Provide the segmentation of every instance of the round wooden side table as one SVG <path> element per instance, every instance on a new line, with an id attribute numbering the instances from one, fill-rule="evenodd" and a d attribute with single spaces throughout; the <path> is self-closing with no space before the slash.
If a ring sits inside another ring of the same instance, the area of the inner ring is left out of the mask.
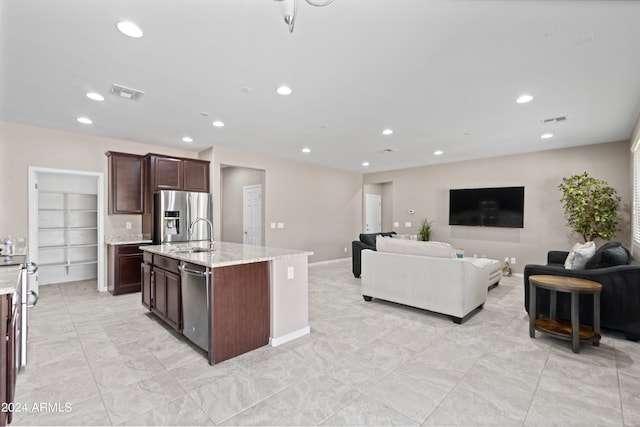
<path id="1" fill-rule="evenodd" d="M 550 334 L 554 336 L 572 341 L 572 351 L 578 354 L 580 342 L 590 342 L 595 346 L 599 346 L 600 338 L 600 296 L 602 284 L 592 281 L 578 278 L 547 275 L 534 275 L 529 277 L 529 330 L 531 338 L 535 338 L 535 330 Z M 579 294 L 592 294 L 594 303 L 593 324 L 593 330 L 579 325 Z M 556 305 L 556 292 L 571 293 L 571 322 L 555 319 Z M 550 304 L 550 318 L 537 318 L 536 307 L 536 288 L 543 288 L 551 291 Z"/>

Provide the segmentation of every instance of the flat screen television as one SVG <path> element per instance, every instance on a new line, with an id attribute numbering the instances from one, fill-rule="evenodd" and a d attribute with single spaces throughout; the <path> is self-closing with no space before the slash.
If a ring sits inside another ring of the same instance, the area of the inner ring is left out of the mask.
<path id="1" fill-rule="evenodd" d="M 449 225 L 480 226 L 518 228 L 523 228 L 524 208 L 524 187 L 502 187 L 498 188 L 450 189 L 449 208 Z"/>

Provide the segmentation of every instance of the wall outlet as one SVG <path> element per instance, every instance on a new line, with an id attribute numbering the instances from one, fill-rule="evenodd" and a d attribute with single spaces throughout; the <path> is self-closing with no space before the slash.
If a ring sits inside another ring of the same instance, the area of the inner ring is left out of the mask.
<path id="1" fill-rule="evenodd" d="M 277 222 L 277 228 L 280 229 L 284 229 L 285 227 L 283 222 L 279 222 L 278 224 Z"/>
<path id="2" fill-rule="evenodd" d="M 515 257 L 511 257 L 511 265 L 515 265 L 516 263 L 516 259 Z"/>
<path id="3" fill-rule="evenodd" d="M 410 222 L 405 222 L 405 227 L 408 228 L 412 226 L 412 223 Z"/>
<path id="4" fill-rule="evenodd" d="M 509 257 L 505 257 L 504 260 L 505 263 L 508 263 L 509 261 Z"/>
<path id="5" fill-rule="evenodd" d="M 293 266 L 289 266 L 287 269 L 287 279 L 289 279 L 289 280 L 294 278 L 294 268 Z"/>
<path id="6" fill-rule="evenodd" d="M 132 223 L 127 221 L 125 224 L 125 228 L 128 229 L 132 229 Z"/>
<path id="7" fill-rule="evenodd" d="M 397 228 L 400 227 L 400 223 L 398 222 L 394 222 L 393 225 L 393 227 Z"/>
<path id="8" fill-rule="evenodd" d="M 347 253 L 348 252 L 348 248 L 346 247 L 344 247 L 344 253 Z"/>
<path id="9" fill-rule="evenodd" d="M 276 229 L 277 224 L 275 222 L 271 222 L 273 223 L 270 223 L 270 228 L 272 229 Z"/>

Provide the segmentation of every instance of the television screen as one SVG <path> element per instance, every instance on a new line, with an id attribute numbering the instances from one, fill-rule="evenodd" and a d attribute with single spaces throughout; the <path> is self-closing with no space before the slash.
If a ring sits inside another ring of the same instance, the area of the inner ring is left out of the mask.
<path id="1" fill-rule="evenodd" d="M 524 208 L 524 187 L 503 187 L 499 188 L 455 189 L 450 189 L 449 212 L 449 225 L 481 226 L 519 228 L 523 228 Z"/>

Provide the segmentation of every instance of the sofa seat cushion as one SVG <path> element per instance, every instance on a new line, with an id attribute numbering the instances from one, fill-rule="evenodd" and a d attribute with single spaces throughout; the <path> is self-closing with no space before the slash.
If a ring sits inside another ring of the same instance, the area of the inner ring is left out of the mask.
<path id="1" fill-rule="evenodd" d="M 421 241 L 387 238 L 382 236 L 378 236 L 376 242 L 377 251 L 391 253 L 425 256 L 440 258 L 456 258 L 455 249 L 450 245 L 443 242 L 428 241 L 428 242 Z"/>

